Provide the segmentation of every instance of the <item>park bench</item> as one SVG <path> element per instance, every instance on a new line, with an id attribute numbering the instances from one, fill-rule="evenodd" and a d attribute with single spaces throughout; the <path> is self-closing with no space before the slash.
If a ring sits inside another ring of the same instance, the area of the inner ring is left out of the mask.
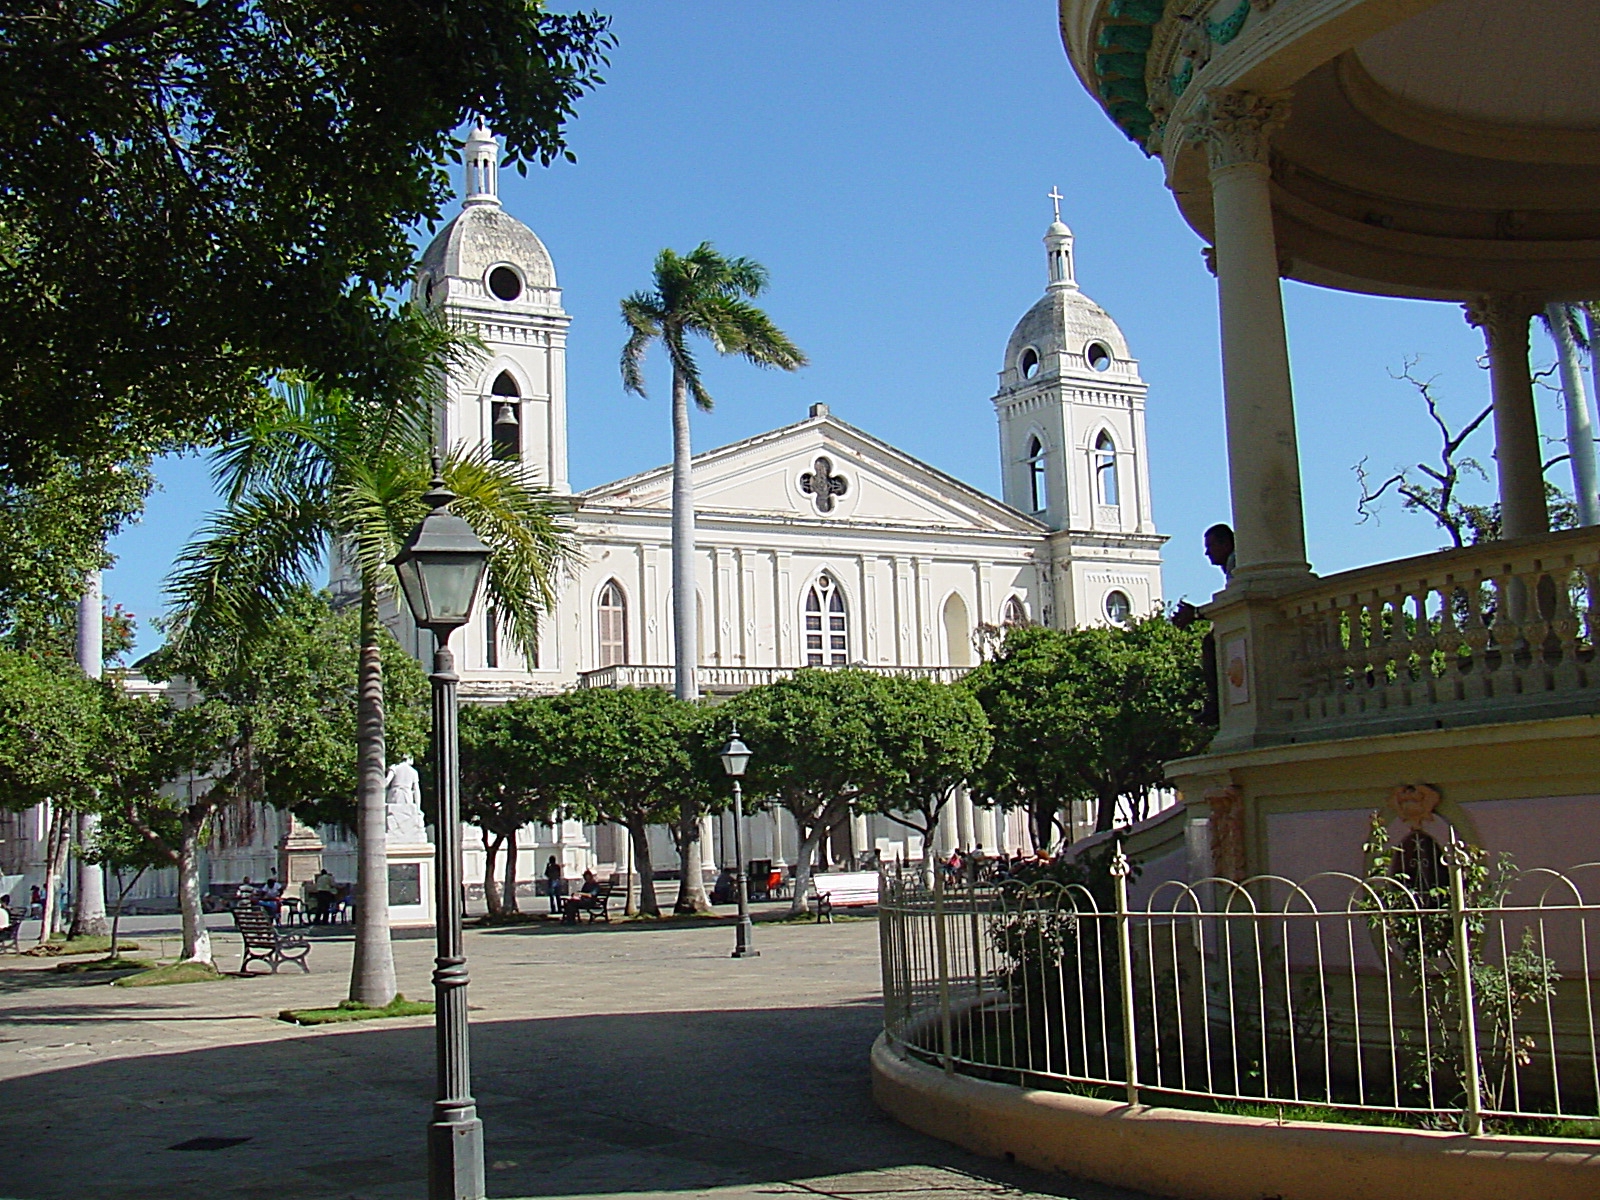
<path id="1" fill-rule="evenodd" d="M 20 953 L 20 927 L 26 911 L 20 910 L 9 910 L 10 919 L 6 928 L 0 930 L 0 952 Z"/>
<path id="2" fill-rule="evenodd" d="M 877 906 L 879 899 L 879 874 L 875 872 L 839 872 L 812 876 L 812 886 L 817 902 L 817 920 L 819 924 L 825 917 L 831 924 L 834 908 L 863 907 Z"/>
<path id="3" fill-rule="evenodd" d="M 570 915 L 571 923 L 576 923 L 576 916 L 586 914 L 591 924 L 598 919 L 608 924 L 610 923 L 609 907 L 619 887 L 615 882 L 599 883 L 594 893 L 571 896 L 563 898 L 563 914 L 564 918 Z"/>
<path id="4" fill-rule="evenodd" d="M 309 973 L 309 967 L 304 960 L 309 952 L 310 942 L 302 936 L 283 933 L 272 921 L 267 912 L 252 902 L 243 902 L 232 909 L 235 925 L 243 940 L 243 954 L 239 971 L 244 974 L 250 961 L 262 961 L 269 964 L 276 975 L 280 964 L 291 962 L 301 967 L 302 971 Z"/>

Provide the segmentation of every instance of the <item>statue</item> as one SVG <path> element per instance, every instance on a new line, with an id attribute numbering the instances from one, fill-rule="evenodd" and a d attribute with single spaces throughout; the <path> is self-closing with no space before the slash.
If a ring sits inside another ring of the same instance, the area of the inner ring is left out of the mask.
<path id="1" fill-rule="evenodd" d="M 408 755 L 392 766 L 386 775 L 386 835 L 390 841 L 402 844 L 419 844 L 428 841 L 421 804 L 420 778 Z"/>

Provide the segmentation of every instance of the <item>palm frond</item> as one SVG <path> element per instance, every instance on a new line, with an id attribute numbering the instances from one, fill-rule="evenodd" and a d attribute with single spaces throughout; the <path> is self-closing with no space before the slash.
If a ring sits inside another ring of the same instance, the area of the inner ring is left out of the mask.
<path id="1" fill-rule="evenodd" d="M 213 518 L 181 552 L 165 589 L 172 602 L 171 640 L 177 644 L 222 649 L 279 614 L 295 587 L 308 581 L 324 555 L 328 522 L 326 497 L 265 488 L 246 495 Z"/>
<path id="2" fill-rule="evenodd" d="M 536 653 L 540 615 L 554 610 L 558 578 L 579 559 L 575 537 L 547 492 L 534 481 L 531 471 L 518 463 L 493 460 L 484 448 L 473 451 L 453 451 L 444 463 L 444 482 L 458 496 L 451 506 L 491 549 L 487 582 L 489 597 L 511 642 L 531 661 Z"/>
<path id="3" fill-rule="evenodd" d="M 642 396 L 646 394 L 642 368 L 648 346 L 661 332 L 658 307 L 654 298 L 641 291 L 621 301 L 622 317 L 631 332 L 621 354 L 621 372 L 625 391 Z"/>
<path id="4" fill-rule="evenodd" d="M 807 357 L 776 325 L 761 308 L 742 300 L 718 295 L 704 298 L 691 315 L 696 329 L 707 336 L 721 354 L 735 354 L 760 367 L 795 370 L 808 364 Z"/>
<path id="5" fill-rule="evenodd" d="M 704 385 L 698 364 L 681 331 L 675 328 L 662 337 L 662 341 L 675 371 L 684 381 L 699 408 L 703 411 L 712 411 L 715 402 Z"/>

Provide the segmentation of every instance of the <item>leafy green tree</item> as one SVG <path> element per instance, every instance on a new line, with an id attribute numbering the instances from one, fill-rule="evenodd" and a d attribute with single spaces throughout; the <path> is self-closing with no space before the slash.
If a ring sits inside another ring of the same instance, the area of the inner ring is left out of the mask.
<path id="1" fill-rule="evenodd" d="M 186 957 L 210 962 L 211 952 L 200 909 L 198 851 L 212 834 L 217 815 L 261 803 L 287 808 L 311 822 L 349 821 L 359 777 L 355 706 L 367 649 L 358 612 L 334 612 L 327 597 L 303 585 L 286 590 L 277 613 L 230 646 L 194 640 L 170 645 L 144 661 L 150 678 L 169 680 L 169 700 L 118 697 L 106 725 L 125 744 L 128 767 L 104 791 L 122 801 L 119 815 L 178 868 Z M 426 678 L 384 630 L 378 644 L 389 647 L 392 671 L 383 678 L 383 697 L 397 751 L 417 756 L 426 744 Z"/>
<path id="2" fill-rule="evenodd" d="M 893 676 L 881 680 L 881 703 L 875 733 L 889 768 L 874 799 L 877 809 L 897 822 L 920 833 L 925 847 L 924 863 L 931 868 L 931 848 L 942 811 L 956 789 L 974 778 L 987 760 L 994 743 L 984 711 L 968 690 L 915 677 Z"/>
<path id="3" fill-rule="evenodd" d="M 593 821 L 615 822 L 628 830 L 633 849 L 634 867 L 640 879 L 639 912 L 659 916 L 648 827 L 666 822 L 681 831 L 684 812 L 694 813 L 697 828 L 699 814 L 717 805 L 711 773 L 713 759 L 705 747 L 711 736 L 710 712 L 657 689 L 614 689 L 578 689 L 550 702 L 565 723 L 564 736 L 571 763 L 569 809 Z"/>
<path id="4" fill-rule="evenodd" d="M 120 919 L 128 894 L 148 870 L 159 870 L 171 864 L 164 846 L 152 843 L 136 828 L 127 821 L 121 808 L 113 804 L 100 814 L 88 844 L 80 847 L 80 854 L 85 860 L 110 872 L 118 886 L 110 924 L 107 961 L 115 962 L 119 956 Z"/>
<path id="5" fill-rule="evenodd" d="M 486 858 L 484 882 L 486 902 L 492 917 L 517 912 L 517 834 L 526 824 L 552 820 L 564 794 L 571 754 L 566 738 L 566 724 L 548 696 L 513 701 L 501 706 L 469 706 L 460 713 L 462 817 L 483 830 Z M 507 854 L 503 886 L 495 874 L 501 850 Z"/>
<path id="6" fill-rule="evenodd" d="M 97 751 L 103 728 L 100 688 L 79 671 L 69 657 L 21 652 L 0 648 L 0 805 L 17 812 L 41 804 L 49 805 L 51 817 L 46 850 L 46 914 L 39 939 L 43 944 L 53 932 L 61 878 L 66 866 L 73 814 L 94 806 L 102 779 Z"/>
<path id="7" fill-rule="evenodd" d="M 386 737 L 379 609 L 380 595 L 397 586 L 390 561 L 427 509 L 432 406 L 424 395 L 390 404 L 305 386 L 276 391 L 272 408 L 217 450 L 217 475 L 228 505 L 181 555 L 169 587 L 175 603 L 175 635 L 181 646 L 193 642 L 199 655 L 219 655 L 283 615 L 287 603 L 332 549 L 343 557 L 359 587 L 361 660 L 355 707 L 359 773 L 356 823 L 359 845 L 356 952 L 352 966 L 351 999 L 379 1007 L 392 1000 L 396 989 L 388 921 L 385 834 Z M 510 641 L 527 655 L 535 651 L 539 615 L 553 605 L 553 575 L 571 551 L 571 541 L 542 490 L 518 463 L 491 461 L 486 453 L 452 453 L 442 464 L 443 480 L 457 497 L 452 506 L 491 548 L 487 590 Z"/>
<path id="8" fill-rule="evenodd" d="M 822 841 L 849 815 L 853 806 L 872 807 L 894 775 L 892 756 L 883 738 L 883 713 L 891 705 L 883 677 L 856 669 L 801 669 L 789 677 L 750 690 L 734 698 L 721 710 L 734 720 L 752 753 L 745 787 L 750 796 L 771 796 L 795 818 L 800 839 L 792 913 L 807 912 L 813 864 Z"/>
<path id="9" fill-rule="evenodd" d="M 756 366 L 794 371 L 807 364 L 805 354 L 751 301 L 765 290 L 769 276 L 759 263 L 744 257 L 726 258 L 705 241 L 684 256 L 663 248 L 654 263 L 653 290 L 636 292 L 620 303 L 629 334 L 620 359 L 625 390 L 645 396 L 643 365 L 647 349 L 655 340 L 661 343 L 672 366 L 673 483 L 672 526 L 675 695 L 682 700 L 697 699 L 697 598 L 695 573 L 695 529 L 689 415 L 689 395 L 703 411 L 714 407 L 689 343 L 690 336 L 704 336 L 719 354 L 740 356 Z M 709 909 L 702 882 L 698 812 L 684 811 L 678 834 L 683 882 L 675 909 L 682 912 Z"/>
<path id="10" fill-rule="evenodd" d="M 597 85 L 610 39 L 605 16 L 552 14 L 537 0 L 467 0 L 447 5 L 330 5 L 291 0 L 269 5 L 243 0 L 21 0 L 0 10 L 0 472 L 25 487 L 45 479 L 53 459 L 129 461 L 170 446 L 204 441 L 265 398 L 262 380 L 286 370 L 390 400 L 406 395 L 432 351 L 413 314 L 383 298 L 408 283 L 413 263 L 412 228 L 437 220 L 449 189 L 445 163 L 460 151 L 450 132 L 471 115 L 492 122 L 517 165 L 565 155 L 564 130 L 579 97 Z"/>
<path id="11" fill-rule="evenodd" d="M 1073 799 L 1084 798 L 1094 802 L 1097 832 L 1112 829 L 1121 803 L 1132 813 L 1139 802 L 1164 781 L 1163 763 L 1201 750 L 1212 732 L 1200 722 L 1205 696 L 1199 628 L 1180 629 L 1159 613 L 1118 626 L 1061 631 L 1027 625 L 1011 628 L 998 655 L 974 669 L 962 682 L 983 707 L 993 731 L 994 749 L 978 780 L 980 793 L 988 800 L 1028 808 L 1036 844 L 1047 849 L 1055 843 L 1057 814 Z"/>

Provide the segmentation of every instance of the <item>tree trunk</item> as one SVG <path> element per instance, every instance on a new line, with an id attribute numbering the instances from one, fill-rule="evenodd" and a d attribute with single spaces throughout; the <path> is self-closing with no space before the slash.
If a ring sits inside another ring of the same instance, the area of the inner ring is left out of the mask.
<path id="1" fill-rule="evenodd" d="M 179 896 L 182 930 L 182 961 L 195 961 L 214 966 L 213 952 L 202 906 L 199 869 L 200 833 L 204 818 L 194 819 L 186 815 L 181 822 L 181 835 L 178 860 Z"/>
<path id="2" fill-rule="evenodd" d="M 1097 789 L 1097 801 L 1095 833 L 1111 831 L 1115 826 L 1117 804 L 1120 797 L 1116 791 L 1108 788 Z"/>
<path id="3" fill-rule="evenodd" d="M 521 912 L 517 895 L 517 878 L 518 854 L 517 831 L 513 831 L 509 836 L 504 871 L 504 884 L 501 895 L 502 912 L 508 914 Z"/>
<path id="4" fill-rule="evenodd" d="M 673 437 L 672 539 L 675 694 L 680 700 L 693 701 L 699 697 L 696 674 L 698 658 L 697 634 L 696 539 L 691 457 L 688 384 L 675 367 L 673 377 L 672 414 Z"/>
<path id="5" fill-rule="evenodd" d="M 88 861 L 83 857 L 84 850 L 93 843 L 99 819 L 97 814 L 86 812 L 77 816 L 77 834 L 79 849 L 77 864 L 77 901 L 69 937 L 103 936 L 107 933 L 104 870 L 101 864 Z M 91 679 L 100 679 L 103 666 L 103 611 L 101 573 L 97 570 L 88 573 L 78 607 L 77 661 L 81 670 Z"/>
<path id="6" fill-rule="evenodd" d="M 115 907 L 110 924 L 108 959 L 113 961 L 118 957 L 120 920 L 128 892 L 134 887 L 147 869 L 141 866 L 132 879 L 123 885 L 120 869 L 117 873 L 118 893 Z"/>
<path id="7" fill-rule="evenodd" d="M 47 831 L 43 907 L 38 945 L 44 946 L 59 929 L 58 911 L 61 905 L 61 892 L 69 835 L 70 814 L 58 804 L 51 803 L 50 824 Z"/>
<path id="8" fill-rule="evenodd" d="M 355 940 L 349 999 L 374 1007 L 383 1007 L 393 1000 L 397 988 L 389 924 L 385 794 L 386 756 L 381 659 L 378 646 L 377 594 L 374 586 L 364 582 L 361 596 L 360 623 L 361 645 L 358 680 L 357 721 L 358 782 L 357 803 L 358 869 Z"/>
<path id="9" fill-rule="evenodd" d="M 1553 302 L 1547 305 L 1546 314 L 1557 349 L 1565 413 L 1566 432 L 1579 526 L 1600 525 L 1600 487 L 1597 483 L 1597 476 L 1594 434 L 1576 341 L 1572 331 L 1573 310 L 1566 304 Z"/>
<path id="10" fill-rule="evenodd" d="M 1035 854 L 1049 854 L 1055 844 L 1056 819 L 1056 804 L 1039 801 L 1032 801 L 1027 808 Z"/>
<path id="11" fill-rule="evenodd" d="M 680 886 L 674 909 L 675 914 L 689 914 L 713 911 L 704 887 L 702 864 L 701 822 L 698 806 L 686 804 L 678 824 L 677 839 L 680 857 Z"/>
<path id="12" fill-rule="evenodd" d="M 490 916 L 497 917 L 501 915 L 503 910 L 498 880 L 496 874 L 499 852 L 505 840 L 504 834 L 497 834 L 491 844 L 489 830 L 485 828 L 481 831 L 485 850 L 484 893 L 487 910 Z"/>
<path id="13" fill-rule="evenodd" d="M 796 816 L 797 825 L 801 834 L 794 877 L 794 892 L 791 902 L 790 915 L 800 915 L 809 913 L 809 894 L 813 871 L 813 865 L 820 842 L 828 835 L 829 827 L 825 820 L 819 820 L 809 827 Z"/>
<path id="14" fill-rule="evenodd" d="M 639 875 L 639 889 L 638 910 L 640 914 L 655 917 L 661 915 L 653 877 L 654 871 L 648 837 L 648 826 L 645 822 L 627 823 L 631 844 L 633 848 L 634 870 Z"/>

